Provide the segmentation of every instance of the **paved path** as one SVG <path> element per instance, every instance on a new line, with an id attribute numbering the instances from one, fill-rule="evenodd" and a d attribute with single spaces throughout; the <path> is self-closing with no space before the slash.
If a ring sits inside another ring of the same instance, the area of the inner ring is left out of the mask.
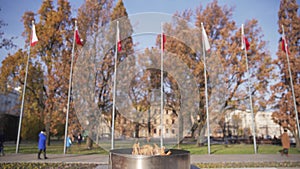
<path id="1" fill-rule="evenodd" d="M 8 162 L 12 163 L 17 162 L 50 162 L 56 163 L 60 162 L 67 163 L 80 163 L 99 164 L 99 168 L 98 166 L 97 169 L 104 169 L 108 168 L 108 163 L 109 155 L 101 155 L 97 154 L 89 155 L 61 154 L 48 154 L 48 159 L 44 159 L 40 160 L 37 159 L 37 154 L 7 154 L 0 157 L 0 164 Z M 263 162 L 300 162 L 300 154 L 292 154 L 288 157 L 282 156 L 279 154 L 249 154 L 247 155 L 191 155 L 191 164 L 200 163 L 217 163 L 224 162 L 222 163 L 231 162 L 258 162 L 256 163 Z M 271 168 L 274 169 L 276 168 Z"/>
<path id="2" fill-rule="evenodd" d="M 290 154 L 289 157 L 282 156 L 278 154 L 260 154 L 234 155 L 191 155 L 191 164 L 198 163 L 209 163 L 232 162 L 300 162 L 300 154 Z M 83 163 L 106 164 L 108 164 L 108 155 L 101 155 L 97 154 L 89 155 L 61 154 L 48 154 L 49 159 L 43 160 L 45 159 L 39 160 L 37 158 L 37 154 L 7 154 L 4 156 L 0 156 L 0 163 L 7 162 L 46 162 L 44 161 L 51 162 L 60 162 L 79 163 L 77 162 Z"/>

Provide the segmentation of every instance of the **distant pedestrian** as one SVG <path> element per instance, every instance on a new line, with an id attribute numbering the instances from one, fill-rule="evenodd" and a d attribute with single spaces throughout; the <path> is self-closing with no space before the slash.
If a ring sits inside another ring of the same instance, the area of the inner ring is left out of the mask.
<path id="1" fill-rule="evenodd" d="M 44 128 L 39 134 L 38 148 L 39 150 L 38 155 L 38 159 L 42 159 L 40 158 L 40 154 L 42 153 L 43 150 L 44 158 L 45 159 L 47 159 L 46 152 L 46 139 L 47 141 L 46 131 Z"/>
<path id="2" fill-rule="evenodd" d="M 80 132 L 77 137 L 78 144 L 80 145 L 82 141 L 82 136 Z"/>
<path id="3" fill-rule="evenodd" d="M 287 131 L 288 130 L 284 129 L 284 133 L 281 135 L 281 139 L 282 147 L 284 149 L 280 150 L 281 155 L 285 155 L 284 154 L 288 157 L 288 151 L 290 147 L 290 141 L 289 137 L 287 133 Z"/>
<path id="4" fill-rule="evenodd" d="M 67 151 L 70 151 L 72 143 L 71 137 L 72 136 L 68 135 L 66 141 L 66 145 Z"/>
<path id="5" fill-rule="evenodd" d="M 4 156 L 4 142 L 5 138 L 4 140 L 4 134 L 0 133 L 0 155 L 3 156 Z"/>

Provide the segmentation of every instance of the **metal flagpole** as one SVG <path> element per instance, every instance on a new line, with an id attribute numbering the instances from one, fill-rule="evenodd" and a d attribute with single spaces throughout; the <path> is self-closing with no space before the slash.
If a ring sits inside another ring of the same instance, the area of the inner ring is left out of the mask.
<path id="1" fill-rule="evenodd" d="M 22 98 L 21 105 L 20 114 L 19 121 L 18 132 L 16 146 L 16 152 L 17 154 L 19 150 L 20 136 L 21 131 L 22 119 L 24 107 L 24 103 L 26 88 L 27 82 L 28 70 L 30 55 L 30 44 L 28 48 L 27 60 L 26 67 L 25 77 L 23 89 Z"/>
<path id="2" fill-rule="evenodd" d="M 164 103 L 163 93 L 164 95 L 163 90 L 163 73 L 164 69 L 163 65 L 164 59 L 163 60 L 164 44 L 164 39 L 163 35 L 164 37 L 163 28 L 163 23 L 161 23 L 161 107 L 160 105 L 161 109 L 161 113 L 160 122 L 161 128 L 160 126 L 161 130 L 160 143 L 161 148 L 163 147 L 164 143 L 163 144 L 164 122 L 164 108 L 163 101 Z"/>
<path id="3" fill-rule="evenodd" d="M 250 84 L 250 74 L 248 64 L 247 52 L 245 40 L 244 33 L 244 28 L 242 23 L 242 44 L 244 44 L 244 52 L 246 60 L 246 66 L 248 77 L 247 76 L 248 84 L 247 82 L 248 86 L 249 98 L 250 104 L 250 108 L 252 116 L 252 124 L 253 136 L 254 150 L 255 154 L 257 154 L 256 137 L 255 122 L 255 118 L 253 110 L 253 107 L 252 98 Z"/>
<path id="4" fill-rule="evenodd" d="M 293 99 L 294 106 L 295 112 L 296 121 L 297 125 L 298 132 L 298 136 L 300 139 L 300 132 L 299 134 L 300 130 L 299 123 L 298 113 L 296 101 L 295 96 L 293 82 L 290 66 L 289 58 L 288 54 L 287 41 L 285 37 L 285 34 L 283 24 L 282 26 L 283 34 L 285 39 L 283 40 L 285 40 L 284 45 L 287 61 L 289 74 L 290 78 L 291 87 Z"/>
<path id="5" fill-rule="evenodd" d="M 118 43 L 120 39 L 119 38 L 119 21 L 117 21 L 117 25 L 116 38 L 115 55 L 114 58 L 115 62 L 114 69 L 114 77 L 113 81 L 114 79 L 113 88 L 113 103 L 112 118 L 111 135 L 111 149 L 114 149 L 114 139 L 115 119 L 114 120 L 115 114 L 115 105 L 116 89 L 116 84 L 117 68 L 117 61 L 118 47 Z"/>
<path id="6" fill-rule="evenodd" d="M 27 81 L 28 71 L 30 55 L 31 45 L 29 45 L 28 49 L 27 60 L 25 74 L 24 84 L 23 89 L 21 105 L 19 121 L 18 132 L 16 146 L 16 153 L 18 153 L 19 149 L 20 138 L 22 122 L 22 119 L 24 107 L 24 102 L 26 89 Z M 34 21 L 32 21 L 32 26 L 34 23 Z M 34 32 L 31 32 L 31 36 L 33 36 L 32 33 Z"/>
<path id="7" fill-rule="evenodd" d="M 204 33 L 205 32 L 203 32 L 202 33 L 202 42 L 203 54 L 204 62 L 203 60 L 204 64 L 204 69 L 205 85 L 205 94 L 206 108 L 207 124 L 207 132 L 208 148 L 208 154 L 210 154 L 210 128 L 209 119 L 208 102 L 208 98 L 207 83 L 206 66 L 206 55 L 205 46 L 204 35 L 203 37 Z M 202 21 L 201 23 L 202 31 L 205 31 L 204 30 L 204 27 Z"/>
<path id="8" fill-rule="evenodd" d="M 68 131 L 68 124 L 69 116 L 70 102 L 71 88 L 72 84 L 72 80 L 73 64 L 74 57 L 75 43 L 76 38 L 75 35 L 76 37 L 75 33 L 76 35 L 76 30 L 75 31 L 74 29 L 74 34 L 72 47 L 71 60 L 71 64 L 69 80 L 68 98 L 67 107 L 66 117 L 65 128 L 64 146 L 64 154 L 66 154 L 66 146 Z M 76 29 L 77 25 L 77 21 L 75 19 L 75 29 Z"/>

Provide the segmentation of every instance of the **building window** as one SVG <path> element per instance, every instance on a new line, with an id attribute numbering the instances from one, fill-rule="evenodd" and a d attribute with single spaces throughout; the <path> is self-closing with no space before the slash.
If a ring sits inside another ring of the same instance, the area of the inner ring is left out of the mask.
<path id="1" fill-rule="evenodd" d="M 170 130 L 166 129 L 166 133 L 168 133 L 168 131 Z"/>
<path id="2" fill-rule="evenodd" d="M 172 134 L 175 134 L 175 129 L 172 129 Z"/>
<path id="3" fill-rule="evenodd" d="M 155 129 L 153 131 L 155 135 L 157 132 L 157 130 Z"/>

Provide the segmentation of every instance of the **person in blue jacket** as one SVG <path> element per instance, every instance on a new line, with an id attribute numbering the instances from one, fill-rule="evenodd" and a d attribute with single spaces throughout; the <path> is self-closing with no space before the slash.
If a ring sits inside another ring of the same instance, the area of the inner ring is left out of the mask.
<path id="1" fill-rule="evenodd" d="M 72 144 L 72 140 L 70 135 L 68 135 L 66 141 L 66 145 L 67 151 L 71 151 L 70 150 Z"/>
<path id="2" fill-rule="evenodd" d="M 40 158 L 40 154 L 42 153 L 43 150 L 44 158 L 45 159 L 47 159 L 46 154 L 46 139 L 47 141 L 46 131 L 44 128 L 39 134 L 38 148 L 39 150 L 38 155 L 38 159 L 42 159 Z"/>

